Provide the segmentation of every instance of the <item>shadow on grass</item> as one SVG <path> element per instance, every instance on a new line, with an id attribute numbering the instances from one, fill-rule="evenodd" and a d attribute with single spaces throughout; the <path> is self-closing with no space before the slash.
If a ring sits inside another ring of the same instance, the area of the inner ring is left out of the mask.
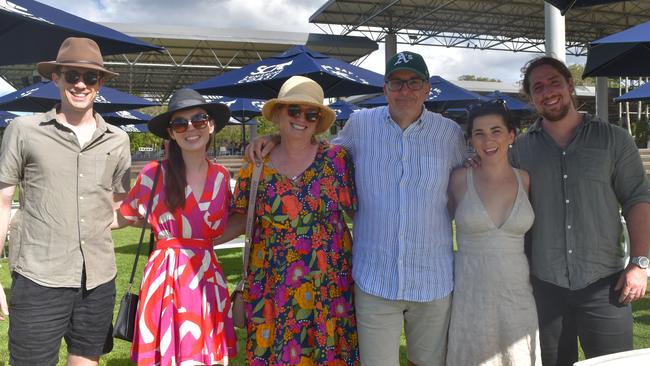
<path id="1" fill-rule="evenodd" d="M 133 365 L 133 363 L 130 359 L 126 358 L 112 358 L 114 359 L 110 359 L 106 362 L 106 366 L 129 366 Z"/>
<path id="2" fill-rule="evenodd" d="M 131 244 L 125 244 L 118 246 L 117 245 L 114 249 L 116 254 L 131 254 L 135 255 L 136 251 L 137 251 L 138 243 L 133 243 Z M 141 253 L 142 254 L 148 254 L 148 242 L 143 244 L 143 249 Z"/>

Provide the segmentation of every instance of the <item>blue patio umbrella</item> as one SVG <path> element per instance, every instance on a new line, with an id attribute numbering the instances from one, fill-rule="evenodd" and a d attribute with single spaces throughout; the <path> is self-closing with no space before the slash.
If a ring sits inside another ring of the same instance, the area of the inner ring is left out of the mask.
<path id="1" fill-rule="evenodd" d="M 505 101 L 507 106 L 508 110 L 518 112 L 531 112 L 535 110 L 530 104 L 519 99 L 503 93 L 498 90 L 484 96 L 490 100 L 500 99 Z"/>
<path id="2" fill-rule="evenodd" d="M 440 110 L 448 108 L 452 108 L 458 106 L 464 106 L 470 103 L 481 101 L 484 98 L 478 94 L 458 86 L 437 75 L 430 77 L 431 91 L 425 103 L 426 108 Z"/>
<path id="3" fill-rule="evenodd" d="M 0 128 L 6 128 L 11 120 L 12 120 L 18 116 L 18 115 L 8 112 L 4 111 L 0 111 Z"/>
<path id="4" fill-rule="evenodd" d="M 161 47 L 152 45 L 109 28 L 32 0 L 13 0 L 9 1 L 0 1 L 0 50 L 0 65 L 23 64 L 54 60 L 64 39 L 71 36 L 91 38 L 97 42 L 103 55 L 108 55 L 156 50 L 161 51 Z"/>
<path id="5" fill-rule="evenodd" d="M 149 132 L 149 130 L 146 123 L 139 123 L 135 124 L 129 124 L 119 125 L 120 128 L 126 132 L 131 133 L 144 133 Z"/>
<path id="6" fill-rule="evenodd" d="M 650 100 L 650 82 L 646 82 L 646 83 L 636 88 L 631 91 L 620 96 L 614 99 L 615 102 L 628 102 L 633 101 Z"/>
<path id="7" fill-rule="evenodd" d="M 60 100 L 60 91 L 52 81 L 40 82 L 0 97 L 0 109 L 12 111 L 37 112 L 46 112 L 55 106 Z M 94 109 L 100 113 L 126 110 L 159 105 L 151 101 L 104 86 L 100 90 L 97 94 L 94 104 Z"/>
<path id="8" fill-rule="evenodd" d="M 244 145 L 246 140 L 246 131 L 245 126 L 253 126 L 257 125 L 257 120 L 254 118 L 262 114 L 261 109 L 265 102 L 266 101 L 260 99 L 240 98 L 233 98 L 225 96 L 208 96 L 207 99 L 214 102 L 222 103 L 228 106 L 231 112 L 231 118 L 228 124 L 231 125 L 241 125 L 242 129 L 242 145 Z"/>
<path id="9" fill-rule="evenodd" d="M 101 115 L 107 123 L 115 125 L 146 124 L 152 117 L 151 115 L 137 111 L 133 110 L 127 110 L 123 111 L 119 111 L 113 112 L 101 113 Z"/>
<path id="10" fill-rule="evenodd" d="M 193 84 L 189 86 L 203 94 L 224 95 L 232 97 L 239 97 L 269 99 L 276 97 L 282 84 L 291 76 L 300 75 L 308 77 L 320 84 L 324 91 L 326 97 L 337 97 L 381 92 L 383 87 L 383 76 L 379 74 L 311 50 L 304 46 L 294 46 L 283 53 L 233 71 L 227 72 L 219 76 Z"/>
<path id="11" fill-rule="evenodd" d="M 364 100 L 358 102 L 358 105 L 365 107 L 374 107 L 386 105 L 388 104 L 387 100 L 385 96 L 385 95 L 382 94 L 377 96 Z"/>
<path id="12" fill-rule="evenodd" d="M 266 100 L 245 98 L 233 98 L 225 96 L 209 96 L 206 98 L 212 102 L 216 102 L 224 104 L 228 106 L 231 112 L 231 117 L 243 124 L 249 125 L 250 124 L 254 125 L 257 122 L 248 123 L 251 119 L 262 114 L 261 110 Z"/>
<path id="13" fill-rule="evenodd" d="M 547 0 L 545 1 L 551 4 L 560 10 L 562 15 L 563 15 L 572 8 L 585 7 L 605 4 L 626 1 L 624 0 Z"/>
<path id="14" fill-rule="evenodd" d="M 483 100 L 483 97 L 478 94 L 458 86 L 446 80 L 439 76 L 433 76 L 430 78 L 431 90 L 425 104 L 428 109 L 437 110 L 443 110 L 448 108 L 463 107 L 471 103 Z M 382 95 L 360 102 L 359 105 L 366 106 L 371 106 L 386 105 L 387 101 L 384 95 Z"/>
<path id="15" fill-rule="evenodd" d="M 356 111 L 361 109 L 361 107 L 343 100 L 339 100 L 329 105 L 328 106 L 336 112 L 336 121 L 347 121 L 352 113 Z"/>
<path id="16" fill-rule="evenodd" d="M 648 21 L 625 30 L 591 42 L 588 51 L 587 61 L 584 70 L 583 77 L 596 76 L 619 77 L 635 77 L 650 76 L 650 36 L 650 21 Z"/>

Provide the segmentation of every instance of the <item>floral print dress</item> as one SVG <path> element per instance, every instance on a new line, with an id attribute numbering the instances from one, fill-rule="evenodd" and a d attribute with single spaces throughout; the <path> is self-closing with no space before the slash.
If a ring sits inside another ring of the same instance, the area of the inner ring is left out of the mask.
<path id="1" fill-rule="evenodd" d="M 155 189 L 152 210 L 148 220 L 156 236 L 156 248 L 151 254 L 144 270 L 136 319 L 135 331 L 130 358 L 139 365 L 227 365 L 236 354 L 236 338 L 231 314 L 230 303 L 226 281 L 212 246 L 212 238 L 223 234 L 232 197 L 229 187 L 229 174 L 223 166 L 209 162 L 207 177 L 201 197 L 195 197 L 189 185 L 185 188 L 186 202 L 184 207 L 171 212 L 165 203 L 164 176 L 169 168 L 165 160 Z M 120 208 L 121 214 L 128 220 L 135 221 L 143 218 L 152 193 L 151 189 L 159 162 L 151 162 L 144 167 Z"/>
<path id="2" fill-rule="evenodd" d="M 279 173 L 266 160 L 258 190 L 248 276 L 244 296 L 248 321 L 248 338 L 246 346 L 247 364 L 255 366 L 266 365 L 359 365 L 358 342 L 353 304 L 353 289 L 350 232 L 343 218 L 343 210 L 356 211 L 356 193 L 353 180 L 354 174 L 351 156 L 340 146 L 321 143 L 312 165 L 295 181 Z M 235 210 L 244 215 L 247 210 L 252 163 L 242 168 L 235 190 Z"/>

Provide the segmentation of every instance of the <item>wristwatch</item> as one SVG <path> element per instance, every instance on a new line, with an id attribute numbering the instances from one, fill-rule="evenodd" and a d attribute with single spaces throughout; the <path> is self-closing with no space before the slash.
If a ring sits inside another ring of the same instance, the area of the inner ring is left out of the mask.
<path id="1" fill-rule="evenodd" d="M 648 257 L 642 256 L 633 256 L 635 257 L 630 257 L 630 263 L 635 265 L 643 269 L 647 269 L 649 267 L 650 261 Z"/>

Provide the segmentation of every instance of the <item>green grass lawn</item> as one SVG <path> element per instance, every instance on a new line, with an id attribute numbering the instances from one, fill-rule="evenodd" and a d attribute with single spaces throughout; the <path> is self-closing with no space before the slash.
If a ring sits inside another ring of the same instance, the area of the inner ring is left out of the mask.
<path id="1" fill-rule="evenodd" d="M 137 247 L 137 241 L 139 237 L 139 229 L 133 228 L 127 228 L 113 232 L 118 270 L 117 285 L 117 300 L 118 304 L 127 286 L 133 260 Z M 634 334 L 635 348 L 650 348 L 650 294 L 643 299 L 634 304 Z M 241 277 L 241 249 L 217 250 L 217 254 L 230 286 L 234 286 Z M 130 343 L 116 339 L 113 351 L 101 358 L 101 365 L 115 366 L 128 365 L 132 364 L 129 360 Z M 8 365 L 7 333 L 8 327 L 8 321 L 0 321 L 0 366 Z M 10 278 L 7 259 L 0 259 L 0 280 L 9 298 L 10 295 Z M 401 358 L 401 365 L 406 365 L 405 354 L 406 349 L 403 337 L 400 348 Z M 59 365 L 65 365 L 66 354 L 65 345 L 62 344 Z M 244 349 L 244 332 L 237 330 L 240 350 Z M 240 355 L 231 364 L 236 366 L 245 365 L 242 355 L 244 351 L 240 351 Z M 146 260 L 145 256 L 141 256 L 139 272 L 135 279 L 139 279 Z M 139 287 L 139 283 L 133 286 Z"/>

